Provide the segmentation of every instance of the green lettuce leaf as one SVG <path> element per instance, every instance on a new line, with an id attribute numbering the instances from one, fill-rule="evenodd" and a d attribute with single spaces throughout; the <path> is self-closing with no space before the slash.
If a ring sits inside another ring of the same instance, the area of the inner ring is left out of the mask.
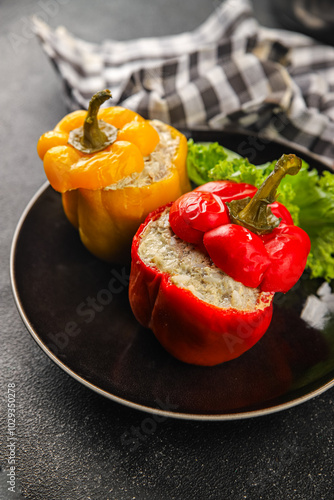
<path id="1" fill-rule="evenodd" d="M 209 182 L 208 171 L 216 166 L 219 161 L 224 159 L 228 156 L 224 148 L 217 143 L 196 143 L 191 139 L 189 139 L 188 144 L 187 167 L 189 177 L 195 184 L 200 185 Z"/>
<path id="2" fill-rule="evenodd" d="M 334 174 L 328 171 L 320 175 L 316 169 L 310 169 L 307 163 L 303 161 L 301 171 L 295 176 L 287 176 L 282 180 L 278 190 L 278 201 L 285 205 L 290 212 L 295 223 L 307 232 L 311 240 L 311 251 L 306 265 L 310 268 L 312 277 L 320 277 L 329 280 L 334 279 Z M 249 183 L 259 187 L 273 169 L 277 160 L 256 166 L 251 164 L 248 160 L 216 143 L 195 143 L 190 139 L 188 143 L 188 153 L 187 166 L 189 178 L 198 185 L 215 180 L 230 180 Z"/>

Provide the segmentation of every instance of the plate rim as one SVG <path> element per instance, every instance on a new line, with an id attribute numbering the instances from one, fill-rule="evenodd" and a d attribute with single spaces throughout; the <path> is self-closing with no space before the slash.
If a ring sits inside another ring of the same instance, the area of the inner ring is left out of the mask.
<path id="1" fill-rule="evenodd" d="M 26 314 L 18 292 L 15 275 L 15 258 L 18 241 L 22 227 L 31 210 L 40 197 L 47 189 L 52 188 L 48 181 L 45 181 L 28 202 L 19 219 L 13 235 L 10 251 L 10 275 L 11 287 L 15 303 L 22 320 L 25 326 L 32 337 L 45 354 L 59 367 L 78 382 L 102 396 L 115 402 L 136 410 L 155 415 L 158 415 L 170 418 L 194 421 L 224 421 L 241 420 L 269 415 L 275 413 L 292 408 L 319 396 L 334 386 L 334 377 L 319 388 L 313 390 L 307 394 L 300 396 L 293 400 L 282 403 L 266 408 L 233 413 L 207 414 L 201 413 L 199 414 L 164 410 L 133 402 L 129 400 L 115 395 L 101 388 L 82 377 L 60 360 L 44 343 L 32 326 Z M 326 164 L 318 160 L 325 168 L 329 168 Z"/>

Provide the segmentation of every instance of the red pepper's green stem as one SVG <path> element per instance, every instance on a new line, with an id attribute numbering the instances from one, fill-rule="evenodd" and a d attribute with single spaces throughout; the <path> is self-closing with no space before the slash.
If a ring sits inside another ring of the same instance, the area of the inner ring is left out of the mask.
<path id="1" fill-rule="evenodd" d="M 278 186 L 285 175 L 296 175 L 302 167 L 302 160 L 293 154 L 288 155 L 283 155 L 277 162 L 274 169 L 257 191 L 252 199 L 247 198 L 242 200 L 235 200 L 227 204 L 230 211 L 230 217 L 232 222 L 243 226 L 257 234 L 262 234 L 270 232 L 279 225 L 280 219 L 273 215 L 269 206 L 272 203 L 276 200 L 276 194 Z"/>
<path id="2" fill-rule="evenodd" d="M 97 117 L 98 112 L 102 104 L 111 97 L 110 90 L 106 89 L 97 93 L 91 98 L 88 109 L 83 128 L 83 135 L 81 139 L 81 143 L 85 148 L 95 150 L 102 149 L 105 142 L 106 142 L 107 138 L 106 134 L 100 129 Z"/>

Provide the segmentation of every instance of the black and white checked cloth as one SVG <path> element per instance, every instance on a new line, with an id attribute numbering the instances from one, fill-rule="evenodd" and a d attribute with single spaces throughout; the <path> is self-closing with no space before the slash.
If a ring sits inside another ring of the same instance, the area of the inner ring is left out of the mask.
<path id="1" fill-rule="evenodd" d="M 226 0 L 218 6 L 209 18 L 194 31 L 173 36 L 122 41 L 107 40 L 99 44 L 88 43 L 75 37 L 62 27 L 53 30 L 40 20 L 34 19 L 34 29 L 42 43 L 45 51 L 56 67 L 64 83 L 69 109 L 87 108 L 89 100 L 94 93 L 108 87 L 113 95 L 112 105 L 118 104 L 136 111 L 147 118 L 157 118 L 178 128 L 235 128 L 257 132 L 269 138 L 279 140 L 291 145 L 296 144 L 317 156 L 333 167 L 334 157 L 334 48 L 323 45 L 306 36 L 282 30 L 275 30 L 261 27 L 253 16 L 252 7 L 248 0 Z"/>

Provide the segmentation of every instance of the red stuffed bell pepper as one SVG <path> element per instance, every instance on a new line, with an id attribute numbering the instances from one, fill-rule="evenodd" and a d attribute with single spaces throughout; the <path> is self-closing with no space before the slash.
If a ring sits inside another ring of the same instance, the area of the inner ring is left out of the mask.
<path id="1" fill-rule="evenodd" d="M 215 266 L 209 257 L 195 246 L 175 237 L 169 223 L 170 204 L 153 212 L 140 227 L 134 238 L 132 246 L 132 259 L 129 289 L 129 298 L 134 315 L 143 326 L 151 328 L 161 345 L 172 355 L 183 362 L 205 366 L 213 366 L 237 357 L 252 347 L 262 336 L 269 326 L 272 315 L 272 302 L 273 294 L 248 288 L 232 279 Z"/>
<path id="2" fill-rule="evenodd" d="M 295 175 L 300 170 L 301 161 L 293 155 L 284 155 L 277 163 L 274 171 L 258 191 L 254 186 L 226 181 L 211 182 L 183 196 L 176 201 L 150 214 L 135 236 L 132 247 L 132 262 L 129 292 L 130 303 L 137 320 L 143 325 L 152 329 L 159 342 L 177 359 L 192 364 L 211 366 L 236 358 L 253 346 L 267 330 L 272 316 L 272 301 L 275 291 L 287 291 L 299 278 L 303 271 L 310 248 L 309 238 L 301 229 L 295 226 L 287 209 L 275 200 L 278 184 L 285 174 Z"/>

